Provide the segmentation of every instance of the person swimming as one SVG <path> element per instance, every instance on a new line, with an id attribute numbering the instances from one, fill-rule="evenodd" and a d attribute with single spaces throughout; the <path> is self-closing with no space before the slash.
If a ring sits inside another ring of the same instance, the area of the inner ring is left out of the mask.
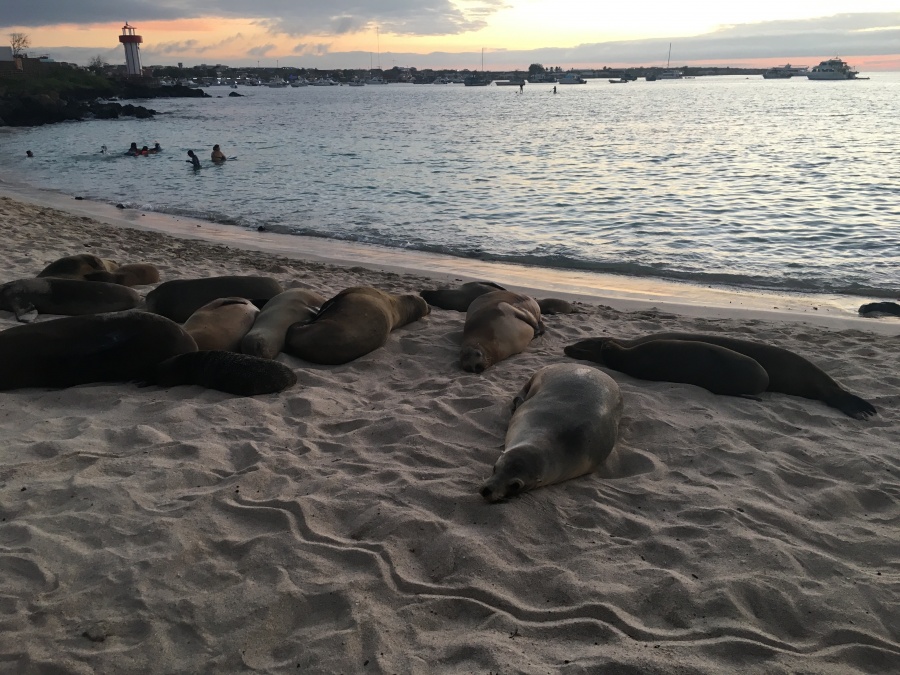
<path id="1" fill-rule="evenodd" d="M 162 149 L 159 143 L 155 141 L 154 147 L 149 150 L 150 155 L 151 154 L 156 154 L 162 151 Z"/>
<path id="2" fill-rule="evenodd" d="M 34 156 L 32 151 L 31 150 L 27 150 L 26 153 L 26 157 L 29 158 L 33 158 Z"/>
<path id="3" fill-rule="evenodd" d="M 130 148 L 123 154 L 131 156 L 136 156 L 140 154 L 140 151 L 137 146 L 136 142 L 132 142 Z"/>
<path id="4" fill-rule="evenodd" d="M 100 150 L 100 154 L 107 154 L 108 149 L 106 145 L 102 145 Z"/>
<path id="5" fill-rule="evenodd" d="M 220 150 L 220 147 L 217 143 L 213 148 L 211 155 L 211 160 L 216 163 L 220 163 L 225 162 L 227 158 L 224 153 Z"/>
<path id="6" fill-rule="evenodd" d="M 191 149 L 186 152 L 191 159 L 185 161 L 192 164 L 195 170 L 201 168 L 200 160 Z"/>
<path id="7" fill-rule="evenodd" d="M 145 156 L 149 155 L 149 150 L 148 146 L 143 146 L 140 152 L 140 156 Z"/>

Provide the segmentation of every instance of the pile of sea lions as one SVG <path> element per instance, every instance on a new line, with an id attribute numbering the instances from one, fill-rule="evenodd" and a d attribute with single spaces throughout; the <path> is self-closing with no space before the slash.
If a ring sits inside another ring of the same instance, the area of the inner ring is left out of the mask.
<path id="1" fill-rule="evenodd" d="M 132 381 L 166 387 L 193 384 L 245 396 L 279 392 L 297 383 L 296 372 L 274 359 L 282 352 L 315 364 L 334 365 L 347 363 L 384 346 L 393 330 L 428 316 L 432 306 L 466 313 L 458 361 L 461 369 L 478 374 L 523 350 L 545 330 L 542 314 L 577 312 L 577 308 L 563 299 L 536 299 L 489 282 L 470 282 L 453 289 L 423 290 L 419 295 L 390 293 L 370 287 L 348 287 L 329 299 L 306 289 L 284 289 L 277 280 L 262 276 L 227 276 L 169 281 L 159 284 L 143 298 L 129 286 L 158 283 L 160 274 L 151 264 L 120 265 L 87 253 L 55 260 L 36 277 L 0 285 L 0 309 L 11 311 L 24 322 L 34 311 L 68 316 L 0 331 L 0 390 L 34 387 L 66 387 L 93 382 Z M 515 398 L 504 449 L 481 493 L 488 502 L 500 501 L 529 490 L 592 472 L 604 462 L 615 446 L 623 404 L 618 385 L 610 376 L 591 366 L 573 363 L 547 366 L 537 371 Z M 719 335 L 660 333 L 635 339 L 591 338 L 565 347 L 565 353 L 641 379 L 694 384 L 721 395 L 754 397 L 767 390 L 820 400 L 858 420 L 877 414 L 874 405 L 847 391 L 807 359 L 780 347 Z"/>

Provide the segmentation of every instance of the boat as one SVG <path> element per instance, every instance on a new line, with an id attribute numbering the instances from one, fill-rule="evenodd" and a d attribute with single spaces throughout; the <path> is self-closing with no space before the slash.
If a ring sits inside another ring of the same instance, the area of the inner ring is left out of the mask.
<path id="1" fill-rule="evenodd" d="M 380 76 L 372 76 L 365 81 L 366 84 L 373 85 L 383 85 L 388 83 Z"/>
<path id="2" fill-rule="evenodd" d="M 793 66 L 789 63 L 783 66 L 775 66 L 768 69 L 761 75 L 765 79 L 788 79 L 794 76 L 808 76 L 808 66 Z"/>
<path id="3" fill-rule="evenodd" d="M 350 86 L 356 87 L 365 86 L 365 82 L 356 78 L 352 80 L 347 84 Z"/>
<path id="4" fill-rule="evenodd" d="M 300 77 L 291 81 L 290 86 L 294 88 L 305 87 L 309 85 L 309 83 L 304 77 Z"/>
<path id="5" fill-rule="evenodd" d="M 810 70 L 807 77 L 811 80 L 846 80 L 857 79 L 859 73 L 838 57 L 821 62 L 821 63 Z"/>
<path id="6" fill-rule="evenodd" d="M 659 73 L 649 74 L 644 77 L 648 81 L 655 81 L 659 79 L 684 79 L 684 75 L 682 71 L 670 69 L 671 46 L 670 42 L 667 60 L 666 70 Z"/>
<path id="7" fill-rule="evenodd" d="M 482 48 L 482 69 L 480 73 L 474 73 L 465 77 L 463 84 L 466 86 L 487 86 L 491 84 L 491 80 L 484 74 L 484 48 Z"/>
<path id="8" fill-rule="evenodd" d="M 270 88 L 284 88 L 289 86 L 288 82 L 281 79 L 274 79 L 269 81 L 266 86 Z"/>
<path id="9" fill-rule="evenodd" d="M 630 80 L 625 78 L 622 78 L 618 79 L 608 79 L 609 83 L 613 84 L 626 83 L 630 82 Z"/>
<path id="10" fill-rule="evenodd" d="M 586 84 L 588 80 L 586 80 L 576 73 L 572 72 L 567 73 L 557 81 L 559 85 L 560 84 Z"/>
<path id="11" fill-rule="evenodd" d="M 339 84 L 330 77 L 324 77 L 312 81 L 310 84 L 313 86 L 336 86 Z"/>

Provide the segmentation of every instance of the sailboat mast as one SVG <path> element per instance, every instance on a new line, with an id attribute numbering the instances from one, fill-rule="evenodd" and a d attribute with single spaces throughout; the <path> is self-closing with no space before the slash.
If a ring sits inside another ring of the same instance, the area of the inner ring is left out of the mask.
<path id="1" fill-rule="evenodd" d="M 380 59 L 380 45 L 379 28 L 377 25 L 376 30 L 376 36 L 378 55 L 379 70 L 381 70 L 382 69 Z"/>
<path id="2" fill-rule="evenodd" d="M 670 65 L 671 48 L 672 44 L 673 43 L 670 43 L 669 48 L 667 59 L 667 69 L 669 69 Z"/>

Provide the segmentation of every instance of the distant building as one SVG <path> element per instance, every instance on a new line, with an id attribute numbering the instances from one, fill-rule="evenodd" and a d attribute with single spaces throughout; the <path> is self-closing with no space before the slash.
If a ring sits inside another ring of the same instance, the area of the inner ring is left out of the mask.
<path id="1" fill-rule="evenodd" d="M 8 46 L 0 46 L 0 62 L 12 62 L 14 59 L 12 48 Z"/>

